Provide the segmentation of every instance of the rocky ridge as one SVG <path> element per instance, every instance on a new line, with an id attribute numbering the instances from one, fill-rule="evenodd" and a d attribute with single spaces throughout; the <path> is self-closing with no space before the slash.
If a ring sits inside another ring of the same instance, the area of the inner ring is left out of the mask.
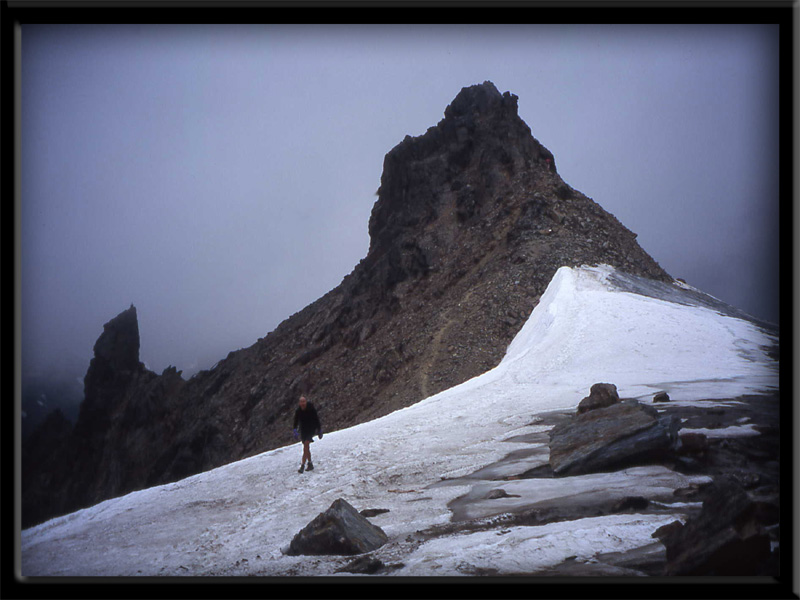
<path id="1" fill-rule="evenodd" d="M 185 381 L 173 366 L 158 375 L 138 363 L 138 327 L 133 306 L 108 323 L 95 348 L 95 356 L 85 378 L 85 400 L 76 426 L 50 421 L 60 432 L 49 447 L 27 444 L 22 452 L 27 472 L 23 482 L 23 522 L 25 526 L 141 488 L 172 481 L 289 443 L 291 416 L 299 394 L 307 394 L 318 408 L 326 430 L 335 430 L 379 417 L 464 381 L 497 365 L 559 266 L 606 263 L 631 274 L 663 282 L 672 280 L 636 242 L 636 236 L 588 197 L 570 187 L 559 176 L 552 153 L 533 137 L 529 126 L 518 116 L 517 97 L 486 82 L 463 89 L 445 110 L 443 119 L 420 137 L 407 137 L 386 155 L 378 197 L 369 220 L 369 252 L 339 286 L 289 318 L 251 347 L 232 352 L 215 366 Z"/>

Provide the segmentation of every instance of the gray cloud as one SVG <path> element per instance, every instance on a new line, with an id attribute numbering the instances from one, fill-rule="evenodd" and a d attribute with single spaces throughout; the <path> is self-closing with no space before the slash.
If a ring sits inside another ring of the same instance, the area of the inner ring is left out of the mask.
<path id="1" fill-rule="evenodd" d="M 419 135 L 442 118 L 444 109 L 462 87 L 488 80 L 519 96 L 519 111 L 537 139 L 554 152 L 564 181 L 591 197 L 637 234 L 641 245 L 672 274 L 760 318 L 777 322 L 778 191 L 777 182 L 777 26 L 64 26 L 24 25 L 22 40 L 22 185 L 21 208 L 23 372 L 42 371 L 68 363 L 83 372 L 104 323 L 134 302 L 140 318 L 142 360 L 158 372 L 171 363 L 189 374 L 208 367 L 231 351 L 252 344 L 286 318 L 337 285 L 367 253 L 367 225 L 386 153 L 407 135 Z"/>

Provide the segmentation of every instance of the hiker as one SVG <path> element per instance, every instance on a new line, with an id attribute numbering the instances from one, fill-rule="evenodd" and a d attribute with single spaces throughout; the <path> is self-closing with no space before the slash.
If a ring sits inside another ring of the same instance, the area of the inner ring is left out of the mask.
<path id="1" fill-rule="evenodd" d="M 301 465 L 298 472 L 303 473 L 306 468 L 310 471 L 314 468 L 311 459 L 310 448 L 310 444 L 315 433 L 318 434 L 318 438 L 322 440 L 323 434 L 319 417 L 315 408 L 303 395 L 299 400 L 299 405 L 295 412 L 294 418 L 293 429 L 294 437 L 300 439 L 303 445 L 303 452 Z"/>

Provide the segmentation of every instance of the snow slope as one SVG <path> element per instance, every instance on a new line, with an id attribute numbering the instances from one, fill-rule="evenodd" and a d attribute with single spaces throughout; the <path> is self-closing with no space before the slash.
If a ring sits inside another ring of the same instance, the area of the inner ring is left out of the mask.
<path id="1" fill-rule="evenodd" d="M 489 568 L 501 573 L 530 573 L 573 557 L 588 562 L 600 552 L 624 551 L 653 545 L 652 532 L 675 516 L 622 514 L 544 525 L 444 535 L 426 541 L 413 536 L 414 532 L 450 522 L 448 502 L 470 493 L 476 496 L 474 514 L 482 517 L 480 496 L 492 484 L 463 478 L 530 444 L 517 441 L 519 436 L 548 430 L 533 418 L 547 411 L 573 409 L 597 381 L 615 383 L 622 397 L 649 399 L 656 391 L 667 391 L 674 403 L 727 398 L 777 389 L 778 366 L 765 350 L 778 339 L 751 321 L 726 315 L 691 299 L 700 293 L 682 294 L 678 284 L 662 291 L 636 290 L 630 278 L 624 286 L 611 267 L 560 268 L 498 368 L 385 417 L 344 430 L 329 433 L 311 446 L 316 469 L 301 475 L 296 472 L 301 454 L 299 445 L 280 448 L 174 483 L 135 492 L 42 524 L 21 532 L 21 572 L 24 577 L 46 575 L 279 575 L 330 575 L 351 559 L 343 557 L 287 557 L 281 551 L 301 528 L 341 497 L 358 509 L 379 508 L 390 511 L 371 518 L 392 540 L 377 552 L 385 564 L 404 563 L 393 575 L 462 575 Z M 707 478 L 682 476 L 662 467 L 639 467 L 615 473 L 561 479 L 503 482 L 503 489 L 516 496 L 493 501 L 511 511 L 520 502 L 567 497 L 592 486 L 669 504 L 673 490 Z M 547 461 L 546 451 L 531 457 L 525 468 Z M 315 399 L 324 420 L 325 399 Z M 449 485 L 431 485 L 445 479 Z"/>

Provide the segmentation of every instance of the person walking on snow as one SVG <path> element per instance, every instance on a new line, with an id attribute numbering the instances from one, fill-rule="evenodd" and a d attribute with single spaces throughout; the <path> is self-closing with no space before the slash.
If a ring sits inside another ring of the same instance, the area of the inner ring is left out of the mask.
<path id="1" fill-rule="evenodd" d="M 315 433 L 318 434 L 318 438 L 322 440 L 323 434 L 320 420 L 316 410 L 312 403 L 307 401 L 307 399 L 302 395 L 299 400 L 299 405 L 295 412 L 293 426 L 294 437 L 300 439 L 303 445 L 302 461 L 298 472 L 303 473 L 306 468 L 310 471 L 314 468 L 311 459 L 310 444 Z"/>

